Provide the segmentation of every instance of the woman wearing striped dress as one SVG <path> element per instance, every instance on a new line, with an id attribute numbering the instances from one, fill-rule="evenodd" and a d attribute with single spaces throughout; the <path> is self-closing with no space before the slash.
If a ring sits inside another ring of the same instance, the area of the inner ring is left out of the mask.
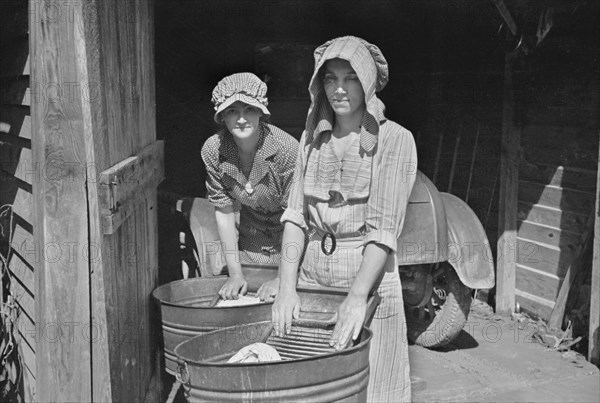
<path id="1" fill-rule="evenodd" d="M 265 122 L 271 116 L 267 107 L 266 84 L 252 73 L 238 73 L 223 78 L 213 90 L 212 98 L 215 108 L 214 120 L 223 128 L 208 139 L 203 146 L 201 153 L 207 172 L 206 188 L 209 201 L 215 206 L 217 227 L 225 257 L 229 278 L 218 293 L 225 299 L 236 299 L 247 292 L 247 281 L 242 271 L 241 263 L 251 263 L 278 265 L 281 257 L 280 251 L 283 226 L 279 220 L 286 207 L 298 148 L 298 141 L 277 127 Z M 263 299 L 269 299 L 277 292 L 279 279 L 261 285 L 259 296 Z"/>
<path id="2" fill-rule="evenodd" d="M 338 318 L 329 344 L 340 350 L 351 340 L 358 337 L 365 320 L 368 295 L 375 288 L 382 298 L 370 326 L 373 333 L 370 349 L 370 376 L 368 388 L 368 401 L 410 401 L 411 397 L 406 332 L 401 288 L 396 259 L 397 239 L 402 229 L 409 196 L 415 181 L 417 159 L 414 141 L 410 131 L 384 117 L 384 104 L 375 95 L 386 85 L 388 78 L 387 62 L 377 47 L 359 38 L 348 36 L 332 40 L 315 49 L 315 69 L 309 87 L 311 102 L 305 130 L 302 136 L 288 206 L 281 219 L 285 224 L 283 237 L 279 292 L 273 306 L 273 322 L 276 334 L 285 335 L 293 318 L 299 314 L 300 303 L 296 286 L 328 286 L 349 288 L 348 295 L 338 309 Z M 307 248 L 302 249 L 307 237 Z"/>

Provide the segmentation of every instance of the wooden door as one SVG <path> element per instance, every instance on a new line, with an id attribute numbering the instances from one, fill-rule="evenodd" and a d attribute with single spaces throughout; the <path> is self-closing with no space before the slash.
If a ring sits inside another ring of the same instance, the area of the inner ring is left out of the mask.
<path id="1" fill-rule="evenodd" d="M 125 401 L 156 400 L 151 394 L 159 382 L 159 370 L 158 325 L 150 298 L 158 280 L 156 188 L 163 175 L 162 142 L 156 142 L 153 25 L 153 5 L 151 0 L 93 0 L 45 2 L 30 0 L 31 64 L 32 81 L 41 88 L 39 102 L 32 104 L 32 146 L 35 164 L 41 172 L 41 181 L 33 184 L 34 204 L 34 238 L 42 256 L 36 269 L 37 379 L 38 399 L 42 401 Z"/>

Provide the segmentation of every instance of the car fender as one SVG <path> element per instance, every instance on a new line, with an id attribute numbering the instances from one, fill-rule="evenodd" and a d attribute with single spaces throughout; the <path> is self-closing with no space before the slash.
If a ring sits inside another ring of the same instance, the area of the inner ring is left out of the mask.
<path id="1" fill-rule="evenodd" d="M 454 268 L 463 284 L 472 289 L 486 289 L 491 288 L 495 285 L 494 261 L 487 235 L 477 216 L 465 202 L 452 194 L 439 192 L 444 205 L 447 219 L 448 239 L 448 253 L 447 260 Z"/>
<path id="2" fill-rule="evenodd" d="M 440 193 L 432 182 L 421 172 L 417 171 L 415 182 L 407 205 L 404 220 L 403 229 L 397 243 L 397 258 L 399 266 L 436 263 L 444 260 L 447 255 L 448 233 L 443 201 L 440 197 Z"/>

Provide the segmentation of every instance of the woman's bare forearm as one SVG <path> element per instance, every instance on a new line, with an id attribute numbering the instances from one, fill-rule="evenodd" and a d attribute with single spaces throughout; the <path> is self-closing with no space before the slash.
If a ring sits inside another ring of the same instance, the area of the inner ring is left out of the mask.
<path id="1" fill-rule="evenodd" d="M 238 242 L 237 235 L 235 217 L 235 213 L 232 208 L 216 209 L 216 216 L 217 226 L 222 248 L 223 248 L 228 271 L 230 276 L 237 275 L 242 275 L 242 271 L 241 264 L 239 260 Z"/>
<path id="2" fill-rule="evenodd" d="M 290 222 L 286 222 L 284 228 L 282 240 L 282 255 L 279 272 L 280 280 L 280 289 L 296 289 L 297 275 L 300 260 L 304 247 L 305 234 L 302 228 Z"/>
<path id="3" fill-rule="evenodd" d="M 389 251 L 387 247 L 372 242 L 367 244 L 364 250 L 360 267 L 355 279 L 350 289 L 349 294 L 361 298 L 367 299 L 370 292 L 374 287 L 376 283 L 383 274 L 385 263 L 388 257 Z"/>

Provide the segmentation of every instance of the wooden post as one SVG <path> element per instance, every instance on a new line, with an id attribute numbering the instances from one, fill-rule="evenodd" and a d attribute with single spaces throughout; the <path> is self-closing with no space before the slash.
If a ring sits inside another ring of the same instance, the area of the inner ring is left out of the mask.
<path id="1" fill-rule="evenodd" d="M 148 167 L 143 150 L 156 143 L 154 73 L 154 18 L 152 0 L 129 1 L 113 0 L 54 1 L 51 14 L 39 0 L 30 0 L 30 20 L 32 69 L 31 80 L 41 91 L 40 102 L 32 105 L 34 167 L 41 170 L 40 180 L 33 184 L 35 214 L 34 235 L 41 257 L 36 268 L 37 386 L 39 401 L 139 401 L 160 394 L 161 378 L 157 313 L 150 294 L 158 282 L 156 187 L 161 176 L 146 170 L 119 188 L 130 190 L 125 194 L 116 192 L 123 199 L 113 212 L 121 218 L 109 234 L 103 234 L 100 199 L 102 188 L 98 175 L 113 166 Z M 162 153 L 150 153 L 161 157 L 150 166 L 162 166 Z"/>
<path id="2" fill-rule="evenodd" d="M 497 312 L 509 314 L 513 312 L 515 307 L 515 278 L 517 243 L 517 209 L 518 197 L 520 130 L 515 124 L 514 101 L 514 94 L 512 78 L 512 68 L 515 55 L 508 52 L 505 57 L 505 75 L 503 95 L 503 118 L 501 148 L 500 169 L 499 215 L 498 220 L 497 263 L 497 279 L 496 302 L 495 307 Z"/>
<path id="3" fill-rule="evenodd" d="M 600 365 L 600 275 L 600 161 L 599 161 L 597 177 L 596 197 L 595 218 L 595 226 L 593 250 L 593 260 L 591 282 L 591 291 L 589 329 L 589 337 L 588 360 L 597 366 Z"/>
<path id="4" fill-rule="evenodd" d="M 33 227 L 35 246 L 39 253 L 35 269 L 36 283 L 36 306 L 35 313 L 36 335 L 37 401 L 92 401 L 92 392 L 90 321 L 90 266 L 88 258 L 88 203 L 86 189 L 86 160 L 84 134 L 84 121 L 81 100 L 75 93 L 75 86 L 80 83 L 77 69 L 76 40 L 73 24 L 67 13 L 48 15 L 41 1 L 30 0 L 30 37 L 31 83 L 42 92 L 37 101 L 31 103 L 32 129 L 32 149 L 34 153 L 34 168 L 41 173 L 33 184 L 34 216 Z M 66 6 L 66 2 L 53 4 L 57 7 Z M 81 7 L 81 3 L 73 3 L 74 7 Z"/>

